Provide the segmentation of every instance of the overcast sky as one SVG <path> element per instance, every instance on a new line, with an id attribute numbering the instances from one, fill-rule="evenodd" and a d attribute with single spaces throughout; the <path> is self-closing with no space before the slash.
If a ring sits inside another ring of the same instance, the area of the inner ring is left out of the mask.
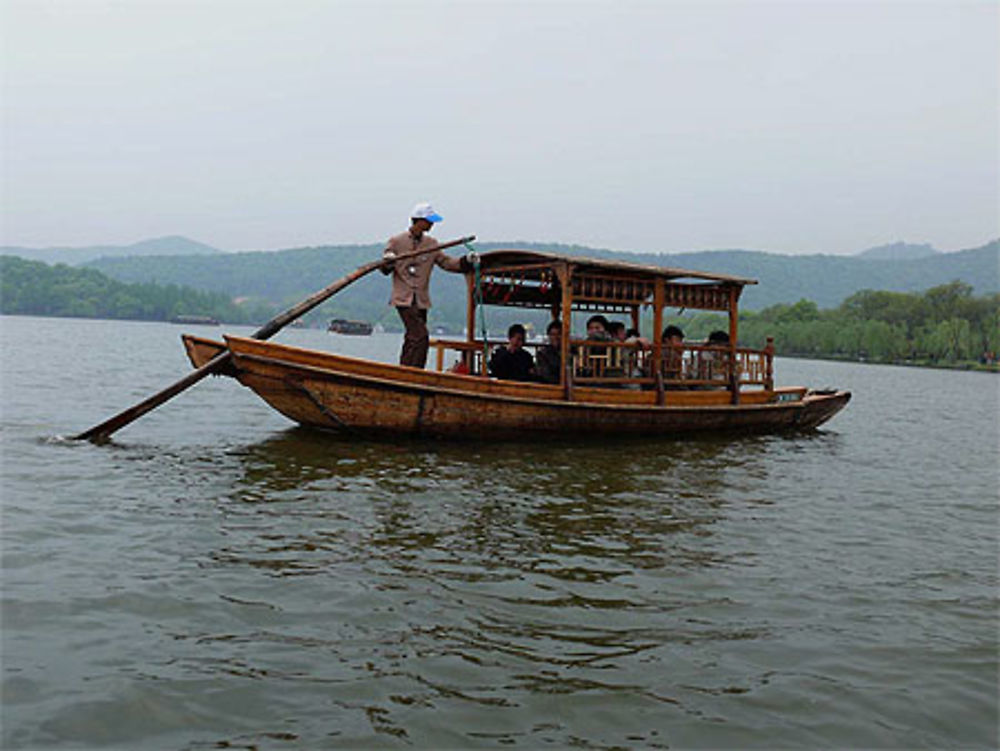
<path id="1" fill-rule="evenodd" d="M 229 251 L 379 241 L 405 227 L 412 204 L 429 199 L 446 219 L 434 233 L 443 240 L 474 232 L 481 240 L 550 241 L 645 252 L 748 248 L 787 253 L 849 253 L 895 240 L 930 243 L 945 251 L 980 245 L 1000 235 L 1000 145 L 998 141 L 998 2 L 524 2 L 336 2 L 332 0 L 0 0 L 3 10 L 2 245 L 124 244 L 159 235 L 182 234 Z"/>

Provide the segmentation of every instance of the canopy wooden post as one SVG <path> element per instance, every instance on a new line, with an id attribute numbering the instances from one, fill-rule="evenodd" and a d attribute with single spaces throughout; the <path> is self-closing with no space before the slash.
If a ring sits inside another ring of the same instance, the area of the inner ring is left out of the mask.
<path id="1" fill-rule="evenodd" d="M 564 263 L 558 265 L 555 270 L 561 289 L 561 318 L 562 324 L 560 353 L 562 365 L 559 384 L 563 386 L 565 398 L 569 401 L 572 397 L 571 370 L 572 366 L 572 354 L 570 348 L 570 344 L 572 321 L 572 295 L 571 272 L 568 264 Z"/>
<path id="2" fill-rule="evenodd" d="M 737 287 L 730 287 L 729 294 L 729 305 L 728 309 L 729 317 L 729 331 L 730 343 L 735 349 L 738 338 L 738 299 L 740 295 L 740 289 Z"/>
<path id="3" fill-rule="evenodd" d="M 468 343 L 475 341 L 475 320 L 476 314 L 475 287 L 475 283 L 473 274 L 466 274 L 467 290 L 467 314 L 466 318 L 467 338 Z"/>
<path id="4" fill-rule="evenodd" d="M 640 322 L 640 313 L 639 306 L 633 305 L 631 309 L 631 316 L 632 328 L 639 330 Z"/>
<path id="5" fill-rule="evenodd" d="M 740 292 L 739 287 L 730 287 L 729 292 L 729 352 L 728 356 L 729 362 L 729 387 L 731 391 L 731 404 L 740 404 L 740 376 L 736 354 L 738 331 L 738 299 Z"/>
<path id="6" fill-rule="evenodd" d="M 665 303 L 665 288 L 664 279 L 657 277 L 654 282 L 653 319 L 653 342 L 652 344 L 654 372 L 661 372 L 663 365 L 662 361 L 663 353 L 662 335 L 663 323 L 663 310 Z"/>
<path id="7" fill-rule="evenodd" d="M 765 389 L 772 392 L 774 388 L 773 367 L 773 359 L 775 350 L 773 336 L 766 337 L 765 358 Z"/>

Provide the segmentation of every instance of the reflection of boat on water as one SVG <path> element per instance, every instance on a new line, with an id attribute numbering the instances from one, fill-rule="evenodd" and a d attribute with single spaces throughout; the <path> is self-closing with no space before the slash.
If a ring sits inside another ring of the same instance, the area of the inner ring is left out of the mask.
<path id="1" fill-rule="evenodd" d="M 755 281 L 724 275 L 518 251 L 483 253 L 478 283 L 468 274 L 467 332 L 474 332 L 478 305 L 498 305 L 551 310 L 553 317 L 569 322 L 573 310 L 627 315 L 638 329 L 641 307 L 652 307 L 654 332 L 662 331 L 665 307 L 689 308 L 728 312 L 729 343 L 718 346 L 685 343 L 674 347 L 655 336 L 653 342 L 573 340 L 566 325 L 561 341 L 562 369 L 557 383 L 503 381 L 488 377 L 484 365 L 489 345 L 470 333 L 465 340 L 433 340 L 437 371 L 387 364 L 241 337 L 226 337 L 224 343 L 186 335 L 184 339 L 190 360 L 198 367 L 228 348 L 232 358 L 222 373 L 235 377 L 281 413 L 302 425 L 355 433 L 518 439 L 546 435 L 573 436 L 727 434 L 814 428 L 831 418 L 851 399 L 848 391 L 814 392 L 802 387 L 775 388 L 773 380 L 773 344 L 758 350 L 737 345 L 738 299 L 744 286 Z M 456 358 L 448 371 L 444 368 L 447 356 Z"/>
<path id="2" fill-rule="evenodd" d="M 371 323 L 361 321 L 342 319 L 332 319 L 327 329 L 331 332 L 349 335 L 370 335 L 374 329 Z"/>

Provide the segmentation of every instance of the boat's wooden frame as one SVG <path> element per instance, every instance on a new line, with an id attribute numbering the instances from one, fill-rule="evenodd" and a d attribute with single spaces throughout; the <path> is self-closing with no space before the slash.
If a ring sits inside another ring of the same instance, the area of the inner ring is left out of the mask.
<path id="1" fill-rule="evenodd" d="M 436 371 L 399 366 L 247 338 L 227 336 L 223 342 L 185 335 L 183 339 L 190 360 L 197 368 L 228 349 L 231 359 L 222 373 L 236 378 L 278 411 L 302 425 L 351 433 L 491 439 L 519 439 L 539 436 L 684 435 L 709 432 L 726 434 L 815 428 L 836 414 L 851 399 L 848 391 L 812 392 L 803 387 L 774 388 L 772 343 L 759 350 L 737 346 L 738 300 L 743 287 L 755 281 L 731 276 L 520 251 L 483 253 L 479 270 L 466 274 L 468 300 L 466 340 L 432 340 Z M 558 384 L 503 381 L 488 377 L 482 363 L 490 344 L 474 336 L 478 305 L 500 305 L 549 309 L 555 319 L 570 321 L 573 310 L 625 313 L 638 328 L 641 307 L 652 307 L 653 331 L 661 331 L 666 306 L 716 310 L 728 313 L 730 344 L 722 348 L 697 344 L 672 349 L 656 338 L 647 349 L 635 343 L 599 342 L 571 339 L 570 326 L 563 326 L 562 351 L 564 367 Z M 455 353 L 458 373 L 445 371 L 447 353 Z"/>

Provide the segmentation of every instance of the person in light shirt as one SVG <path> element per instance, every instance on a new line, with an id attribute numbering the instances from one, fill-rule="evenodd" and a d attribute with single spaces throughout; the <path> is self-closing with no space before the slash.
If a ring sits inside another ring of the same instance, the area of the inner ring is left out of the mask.
<path id="1" fill-rule="evenodd" d="M 426 323 L 431 302 L 429 292 L 430 275 L 435 265 L 449 272 L 468 272 L 475 260 L 473 252 L 462 258 L 449 257 L 444 251 L 433 252 L 439 241 L 427 234 L 442 218 L 429 203 L 418 203 L 411 212 L 411 224 L 408 230 L 389 239 L 383 252 L 382 273 L 392 276 L 392 290 L 389 304 L 395 306 L 405 328 L 399 364 L 423 369 L 426 365 L 429 343 L 429 336 Z"/>

